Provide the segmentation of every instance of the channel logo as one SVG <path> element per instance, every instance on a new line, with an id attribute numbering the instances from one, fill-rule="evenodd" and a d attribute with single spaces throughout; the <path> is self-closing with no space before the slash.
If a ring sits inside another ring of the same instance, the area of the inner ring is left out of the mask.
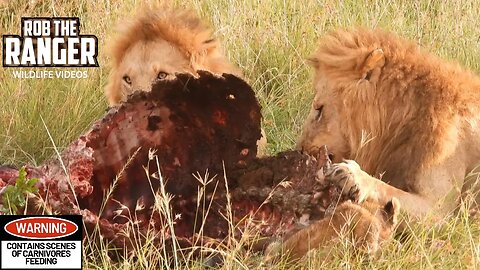
<path id="1" fill-rule="evenodd" d="M 22 17 L 21 22 L 21 35 L 15 35 L 11 34 L 2 36 L 3 43 L 2 47 L 3 51 L 3 67 L 98 67 L 97 54 L 98 56 L 98 38 L 94 35 L 80 35 L 80 22 L 79 18 L 73 17 Z"/>

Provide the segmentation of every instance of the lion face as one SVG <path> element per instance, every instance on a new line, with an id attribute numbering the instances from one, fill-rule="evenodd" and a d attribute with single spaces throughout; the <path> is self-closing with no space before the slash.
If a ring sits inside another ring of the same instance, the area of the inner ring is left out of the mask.
<path id="1" fill-rule="evenodd" d="M 226 73 L 242 76 L 240 70 L 229 62 L 219 43 L 212 35 L 212 30 L 204 24 L 194 13 L 187 10 L 179 10 L 167 8 L 159 8 L 158 10 L 148 9 L 139 11 L 137 16 L 128 22 L 123 21 L 116 38 L 111 41 L 108 50 L 113 62 L 108 84 L 105 89 L 106 95 L 111 106 L 115 106 L 126 100 L 127 96 L 136 91 L 150 91 L 153 83 L 158 80 L 174 79 L 176 73 L 188 73 L 196 75 L 198 70 L 203 70 L 219 75 Z"/>
<path id="2" fill-rule="evenodd" d="M 334 162 L 340 161 L 344 158 L 346 158 L 349 151 L 346 139 L 345 138 L 341 131 L 339 110 L 341 109 L 341 105 L 339 99 L 336 97 L 334 92 L 330 90 L 331 88 L 327 80 L 321 78 L 321 76 L 315 76 L 317 77 L 315 86 L 316 94 L 312 103 L 311 109 L 303 127 L 303 131 L 297 144 L 297 149 L 304 151 L 311 154 L 315 154 L 322 145 L 327 145 Z"/>
<path id="3" fill-rule="evenodd" d="M 368 96 L 375 98 L 376 86 L 380 76 L 381 70 L 385 63 L 385 58 L 383 50 L 374 46 L 370 49 L 353 49 L 357 44 L 354 37 L 346 40 L 353 44 L 342 45 L 338 39 L 342 37 L 344 32 L 339 32 L 338 37 L 334 35 L 326 39 L 310 61 L 315 70 L 314 86 L 316 93 L 310 113 L 303 127 L 303 131 L 297 144 L 297 148 L 311 154 L 315 154 L 320 146 L 326 145 L 333 155 L 333 161 L 338 162 L 357 153 L 362 139 L 363 126 L 370 121 L 374 114 L 362 113 Z"/>
<path id="4" fill-rule="evenodd" d="M 152 86 L 155 81 L 173 79 L 176 73 L 192 73 L 193 71 L 189 65 L 189 61 L 178 49 L 161 39 L 153 41 L 147 41 L 139 42 L 134 45 L 127 51 L 111 80 L 117 81 L 118 86 L 121 90 L 123 98 L 136 91 L 150 91 Z"/>

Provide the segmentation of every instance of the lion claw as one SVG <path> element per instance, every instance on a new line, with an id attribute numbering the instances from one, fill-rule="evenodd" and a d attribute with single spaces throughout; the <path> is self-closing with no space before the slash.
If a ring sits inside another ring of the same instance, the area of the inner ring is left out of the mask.
<path id="1" fill-rule="evenodd" d="M 349 190 L 348 195 L 348 199 L 352 200 L 354 202 L 358 203 L 360 198 L 360 189 L 358 185 L 355 185 Z"/>
<path id="2" fill-rule="evenodd" d="M 357 181 L 355 171 L 358 166 L 356 163 L 350 161 L 346 161 L 341 163 L 332 164 L 331 168 L 325 173 L 325 180 L 330 183 L 334 184 L 342 190 L 342 194 L 347 196 L 351 200 L 355 202 L 359 202 L 361 195 L 361 189 Z"/>

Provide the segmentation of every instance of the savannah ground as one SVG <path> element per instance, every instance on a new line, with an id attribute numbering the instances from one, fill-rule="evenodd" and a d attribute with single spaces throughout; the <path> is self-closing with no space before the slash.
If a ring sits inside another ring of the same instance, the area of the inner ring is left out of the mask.
<path id="1" fill-rule="evenodd" d="M 214 27 L 231 60 L 243 69 L 246 79 L 253 87 L 263 108 L 264 126 L 269 141 L 268 150 L 271 154 L 292 148 L 299 133 L 313 96 L 312 73 L 306 60 L 314 51 L 317 39 L 330 30 L 340 27 L 363 26 L 387 29 L 414 40 L 444 58 L 455 60 L 480 74 L 480 2 L 475 0 L 445 1 L 436 0 L 398 1 L 377 0 L 315 1 L 311 0 L 293 1 L 267 0 L 262 1 L 218 0 L 175 0 L 176 6 L 193 8 Z M 82 33 L 97 35 L 99 42 L 99 68 L 75 69 L 88 71 L 88 79 L 13 79 L 11 68 L 0 68 L 0 164 L 38 164 L 55 153 L 55 148 L 61 150 L 104 114 L 107 104 L 103 92 L 109 69 L 105 43 L 112 34 L 119 19 L 130 15 L 140 3 L 136 1 L 107 1 L 67 0 L 61 1 L 23 0 L 15 1 L 1 0 L 0 5 L 0 34 L 20 34 L 20 17 L 25 16 L 80 16 Z M 390 241 L 376 260 L 353 256 L 347 242 L 331 248 L 333 259 L 327 262 L 321 256 L 325 251 L 312 253 L 296 266 L 317 269 L 324 267 L 332 268 L 415 269 L 472 269 L 480 267 L 480 220 L 478 216 L 470 217 L 466 208 L 453 218 L 435 226 L 426 221 L 409 229 L 404 239 Z M 159 246 L 156 251 L 150 247 L 140 247 L 136 255 L 137 259 L 114 262 L 108 259 L 106 247 L 90 247 L 84 254 L 84 267 L 98 269 L 124 269 L 163 268 L 168 267 Z M 230 245 L 219 253 L 225 260 L 224 268 L 233 269 L 261 268 L 262 257 L 239 248 L 239 243 Z M 193 269 L 204 269 L 202 262 L 193 262 L 182 267 Z M 291 268 L 282 262 L 267 268 L 278 269 Z"/>

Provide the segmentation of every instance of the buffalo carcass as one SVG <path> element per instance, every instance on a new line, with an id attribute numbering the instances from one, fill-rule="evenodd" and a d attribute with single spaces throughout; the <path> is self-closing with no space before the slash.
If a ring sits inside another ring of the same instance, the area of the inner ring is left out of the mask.
<path id="1" fill-rule="evenodd" d="M 141 235 L 154 234 L 165 243 L 174 235 L 181 245 L 194 245 L 198 235 L 222 241 L 230 237 L 240 237 L 247 228 L 252 229 L 261 237 L 276 237 L 294 231 L 298 223 L 305 223 L 323 217 L 325 209 L 337 192 L 322 181 L 322 168 L 329 165 L 326 149 L 321 149 L 316 157 L 293 151 L 287 151 L 271 157 L 256 158 L 256 143 L 260 136 L 260 107 L 251 88 L 242 80 L 231 75 L 220 77 L 207 73 L 202 73 L 197 77 L 181 74 L 174 81 L 158 82 L 151 92 L 138 92 L 130 96 L 127 102 L 117 108 L 113 108 L 86 133 L 67 147 L 58 157 L 53 158 L 40 167 L 27 167 L 29 177 L 39 178 L 39 194 L 27 208 L 30 213 L 44 212 L 45 208 L 51 212 L 62 214 L 82 214 L 88 233 L 98 229 L 101 235 L 117 247 L 128 247 L 132 244 L 131 233 L 133 227 Z M 5 167 L 0 172 L 0 186 L 14 184 L 18 171 Z"/>

